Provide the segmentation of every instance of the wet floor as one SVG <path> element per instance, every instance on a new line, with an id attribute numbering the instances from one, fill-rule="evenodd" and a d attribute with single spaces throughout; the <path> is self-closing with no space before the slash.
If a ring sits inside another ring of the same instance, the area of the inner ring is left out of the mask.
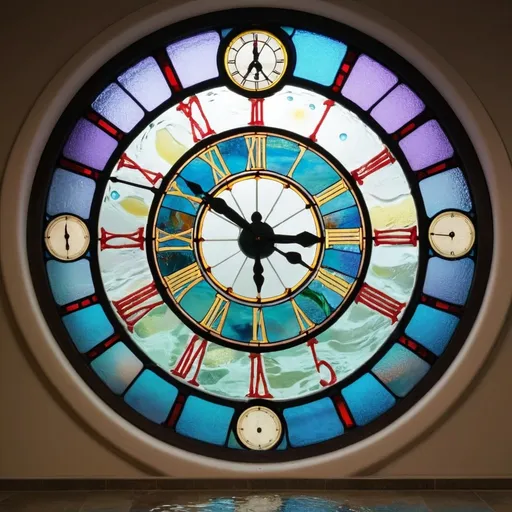
<path id="1" fill-rule="evenodd" d="M 349 491 L 298 493 L 260 492 L 216 491 L 78 491 L 45 492 L 0 492 L 0 512 L 170 512 L 174 511 L 213 512 L 512 512 L 512 491 Z"/>

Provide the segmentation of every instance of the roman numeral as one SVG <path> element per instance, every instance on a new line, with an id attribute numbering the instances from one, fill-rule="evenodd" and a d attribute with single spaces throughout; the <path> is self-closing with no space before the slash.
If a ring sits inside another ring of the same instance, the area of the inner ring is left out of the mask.
<path id="1" fill-rule="evenodd" d="M 245 138 L 248 150 L 248 158 L 246 170 L 259 169 L 266 169 L 266 135 L 260 135 L 257 134 L 245 136 Z"/>
<path id="2" fill-rule="evenodd" d="M 124 168 L 132 169 L 137 171 L 142 174 L 147 181 L 151 183 L 152 186 L 155 186 L 157 182 L 161 179 L 163 179 L 163 175 L 159 172 L 154 172 L 147 169 L 143 168 L 132 159 L 125 154 L 127 153 L 123 153 L 117 165 L 117 169 Z"/>
<path id="3" fill-rule="evenodd" d="M 196 95 L 194 95 L 189 98 L 188 102 L 183 101 L 177 106 L 177 110 L 183 113 L 189 119 L 193 141 L 198 142 L 207 136 L 215 134 L 215 132 L 211 127 L 208 120 L 203 111 L 200 101 Z M 196 110 L 199 117 L 196 119 L 192 110 Z"/>
<path id="4" fill-rule="evenodd" d="M 197 379 L 207 348 L 208 342 L 196 335 L 193 335 L 186 348 L 173 370 L 171 370 L 171 374 L 183 379 L 193 386 L 199 386 Z M 195 371 L 191 379 L 187 380 L 190 372 L 195 365 Z M 198 343 L 198 347 L 196 349 L 196 343 Z"/>
<path id="5" fill-rule="evenodd" d="M 315 196 L 314 196 L 316 201 L 319 206 L 321 206 L 344 192 L 348 190 L 348 188 L 344 180 L 340 179 L 340 180 L 329 187 Z"/>
<path id="6" fill-rule="evenodd" d="M 153 282 L 131 293 L 120 300 L 112 301 L 112 303 L 119 315 L 125 323 L 129 332 L 133 332 L 135 324 L 141 320 L 146 315 L 155 308 L 163 304 L 162 300 L 145 304 L 149 300 L 158 295 L 155 283 Z"/>
<path id="7" fill-rule="evenodd" d="M 249 356 L 251 362 L 250 377 L 249 392 L 245 397 L 252 398 L 273 398 L 273 395 L 269 392 L 264 370 L 264 363 L 261 354 L 257 353 L 250 353 Z"/>
<path id="8" fill-rule="evenodd" d="M 324 360 L 319 360 L 317 355 L 315 346 L 318 342 L 315 337 L 307 341 L 307 345 L 311 350 L 317 372 L 320 373 L 321 368 L 323 367 L 327 369 L 330 375 L 329 380 L 323 379 L 320 380 L 320 386 L 325 387 L 330 386 L 337 382 L 337 378 L 336 373 L 330 364 Z"/>
<path id="9" fill-rule="evenodd" d="M 170 234 L 158 228 L 156 230 L 156 251 L 159 252 L 175 251 L 192 250 L 192 242 L 193 228 L 180 233 Z M 161 245 L 173 240 L 179 241 L 183 243 L 180 245 Z"/>
<path id="10" fill-rule="evenodd" d="M 263 310 L 260 308 L 253 308 L 253 337 L 251 341 L 253 343 L 268 343 L 268 341 L 266 333 L 266 329 L 264 319 Z"/>
<path id="11" fill-rule="evenodd" d="M 328 249 L 336 245 L 358 245 L 361 249 L 363 244 L 362 232 L 362 228 L 350 228 L 346 229 L 325 229 L 326 244 L 326 248 Z"/>
<path id="12" fill-rule="evenodd" d="M 317 136 L 318 132 L 324 121 L 330 109 L 334 106 L 335 102 L 332 100 L 327 99 L 323 103 L 324 106 L 325 104 L 325 108 L 320 120 L 312 133 L 309 137 L 313 142 L 317 142 Z"/>
<path id="13" fill-rule="evenodd" d="M 365 283 L 364 283 L 355 299 L 355 303 L 361 303 L 383 315 L 391 319 L 393 325 L 398 320 L 398 316 L 406 305 L 406 303 L 399 302 L 373 287 Z"/>
<path id="14" fill-rule="evenodd" d="M 376 246 L 383 245 L 411 245 L 416 246 L 418 241 L 417 226 L 414 226 L 409 228 L 404 228 L 384 230 L 374 230 L 374 242 Z"/>
<path id="15" fill-rule="evenodd" d="M 217 184 L 229 175 L 231 174 L 222 156 L 220 151 L 217 146 L 215 146 L 203 152 L 199 157 L 208 164 L 210 165 L 212 172 L 215 184 Z"/>
<path id="16" fill-rule="evenodd" d="M 264 124 L 263 112 L 264 98 L 250 98 L 249 100 L 251 103 L 251 119 L 248 124 L 252 126 L 263 126 Z"/>
<path id="17" fill-rule="evenodd" d="M 222 295 L 217 294 L 212 305 L 207 313 L 201 322 L 201 323 L 205 328 L 218 334 L 220 334 L 223 328 L 227 315 L 230 303 L 230 302 L 221 296 Z"/>
<path id="18" fill-rule="evenodd" d="M 288 177 L 292 177 L 295 170 L 299 164 L 301 160 L 307 149 L 306 147 L 300 144 L 299 145 L 299 152 L 297 156 L 288 173 Z"/>
<path id="19" fill-rule="evenodd" d="M 99 240 L 100 244 L 100 250 L 113 249 L 136 248 L 143 250 L 144 245 L 144 228 L 142 227 L 131 233 L 114 233 L 107 231 L 102 227 L 100 229 L 100 236 Z"/>
<path id="20" fill-rule="evenodd" d="M 317 276 L 317 280 L 325 286 L 335 292 L 339 294 L 340 296 L 345 297 L 350 289 L 351 285 L 346 281 L 340 277 L 336 275 L 332 274 L 323 268 L 320 268 Z"/>
<path id="21" fill-rule="evenodd" d="M 363 184 L 365 178 L 371 174 L 395 162 L 396 158 L 392 154 L 387 147 L 366 163 L 351 172 L 351 174 L 359 185 Z"/>
<path id="22" fill-rule="evenodd" d="M 166 284 L 177 302 L 179 303 L 189 290 L 204 279 L 203 278 L 197 262 L 194 263 L 165 277 Z"/>
<path id="23" fill-rule="evenodd" d="M 304 312 L 298 305 L 294 299 L 291 299 L 291 303 L 299 325 L 301 333 L 302 334 L 310 329 L 315 325 L 307 316 Z"/>
<path id="24" fill-rule="evenodd" d="M 178 185 L 176 180 L 171 183 L 171 184 L 167 192 L 168 195 L 172 195 L 184 198 L 188 200 L 193 203 L 201 204 L 203 200 L 193 195 L 186 194 L 182 192 Z"/>

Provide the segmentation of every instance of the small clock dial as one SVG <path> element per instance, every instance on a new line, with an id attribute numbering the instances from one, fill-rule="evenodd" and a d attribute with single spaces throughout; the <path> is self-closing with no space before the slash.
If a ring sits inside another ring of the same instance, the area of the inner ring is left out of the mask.
<path id="1" fill-rule="evenodd" d="M 90 238 L 88 229 L 84 222 L 75 216 L 67 215 L 62 215 L 52 220 L 47 227 L 45 234 L 45 241 L 48 251 L 55 257 L 64 261 L 72 261 L 81 257 L 87 250 L 89 246 Z"/>
<path id="2" fill-rule="evenodd" d="M 268 450 L 272 448 L 277 444 L 281 437 L 282 431 L 281 421 L 275 412 L 268 408 L 260 406 L 254 406 L 244 411 L 240 416 L 237 423 L 237 433 L 240 440 L 247 448 L 254 450 Z"/>
<path id="3" fill-rule="evenodd" d="M 227 74 L 235 84 L 247 91 L 261 91 L 272 88 L 282 79 L 288 64 L 288 56 L 283 43 L 275 36 L 267 31 L 246 31 L 236 36 L 227 47 L 225 55 L 225 66 Z"/>
<path id="4" fill-rule="evenodd" d="M 467 254 L 471 249 L 475 241 L 475 229 L 473 224 L 469 217 L 462 213 L 457 211 L 448 211 L 440 214 L 432 221 L 429 231 L 429 240 L 434 250 L 440 255 L 447 258 L 458 258 Z"/>

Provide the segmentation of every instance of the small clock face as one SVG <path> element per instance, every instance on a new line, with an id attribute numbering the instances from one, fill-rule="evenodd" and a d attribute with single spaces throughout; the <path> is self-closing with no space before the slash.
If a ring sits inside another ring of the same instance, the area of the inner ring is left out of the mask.
<path id="1" fill-rule="evenodd" d="M 87 251 L 90 240 L 88 229 L 84 222 L 74 216 L 68 215 L 62 215 L 52 220 L 47 227 L 45 234 L 45 240 L 48 251 L 55 257 L 64 261 L 72 261 L 78 259 Z"/>
<path id="2" fill-rule="evenodd" d="M 458 258 L 467 254 L 471 249 L 475 241 L 475 229 L 473 223 L 465 214 L 455 211 L 448 211 L 440 214 L 432 221 L 429 232 L 429 236 L 430 242 L 434 250 L 440 255 L 447 258 Z"/>
<path id="3" fill-rule="evenodd" d="M 255 406 L 244 411 L 239 418 L 237 424 L 237 433 L 240 440 L 247 448 L 255 450 L 268 450 L 275 446 L 281 437 L 282 431 L 281 421 L 275 412 L 268 408 L 259 406 Z"/>
<path id="4" fill-rule="evenodd" d="M 286 70 L 288 62 L 287 52 L 282 42 L 271 33 L 264 31 L 247 31 L 236 36 L 228 45 L 225 55 L 225 67 L 228 75 L 235 84 L 247 91 L 263 91 L 276 85 L 282 78 Z"/>

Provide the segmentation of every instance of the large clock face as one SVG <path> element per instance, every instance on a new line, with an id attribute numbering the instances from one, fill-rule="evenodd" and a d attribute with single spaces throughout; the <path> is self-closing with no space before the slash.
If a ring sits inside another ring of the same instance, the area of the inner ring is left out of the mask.
<path id="1" fill-rule="evenodd" d="M 100 89 L 96 78 L 78 94 L 49 142 L 34 186 L 30 220 L 40 230 L 28 240 L 34 283 L 45 315 L 60 345 L 84 380 L 117 412 L 148 433 L 181 448 L 221 458 L 251 461 L 277 461 L 315 455 L 354 443 L 390 423 L 422 396 L 449 365 L 472 326 L 467 311 L 477 310 L 485 287 L 490 257 L 489 208 L 485 182 L 470 144 L 445 102 L 419 74 L 391 52 L 355 32 L 322 19 L 285 11 L 247 10 L 251 25 L 239 26 L 220 12 L 172 27 L 118 56 Z"/>

